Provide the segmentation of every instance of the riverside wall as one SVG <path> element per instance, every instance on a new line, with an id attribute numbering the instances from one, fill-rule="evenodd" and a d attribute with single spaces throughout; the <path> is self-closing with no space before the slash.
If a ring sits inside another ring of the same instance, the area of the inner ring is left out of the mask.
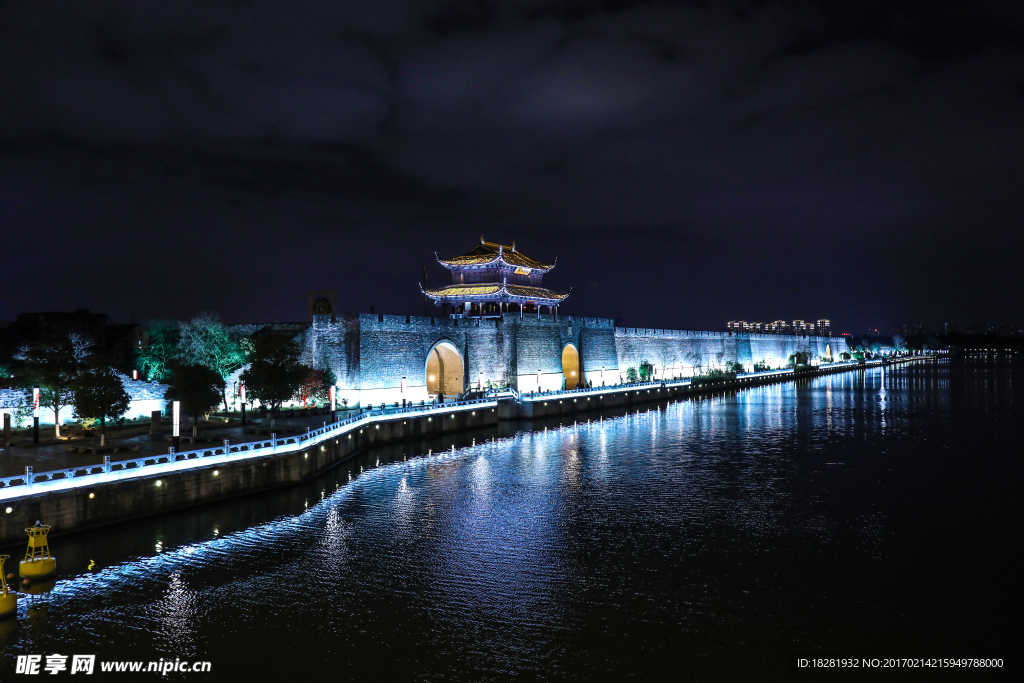
<path id="1" fill-rule="evenodd" d="M 214 502 L 302 482 L 344 461 L 371 445 L 494 425 L 498 422 L 497 408 L 468 406 L 464 409 L 441 414 L 396 414 L 395 418 L 358 427 L 301 451 L 242 459 L 232 462 L 202 465 L 176 472 L 158 473 L 61 491 L 33 493 L 0 501 L 0 547 L 24 543 L 25 529 L 40 520 L 52 527 L 53 537 Z"/>
<path id="2" fill-rule="evenodd" d="M 39 519 L 52 526 L 52 537 L 123 522 L 300 483 L 347 460 L 369 446 L 489 426 L 508 419 L 529 420 L 599 412 L 641 404 L 740 390 L 757 386 L 857 370 L 891 363 L 882 360 L 805 369 L 801 372 L 783 371 L 743 377 L 695 386 L 684 380 L 577 390 L 530 396 L 511 397 L 487 404 L 434 409 L 417 413 L 399 412 L 370 423 L 359 423 L 298 451 L 204 464 L 200 461 L 187 470 L 165 472 L 51 492 L 26 491 L 24 495 L 8 496 L 0 501 L 0 548 L 24 543 L 25 529 Z M 910 358 L 896 361 L 900 363 L 915 360 Z"/>
<path id="3" fill-rule="evenodd" d="M 544 392 L 560 390 L 564 385 L 562 355 L 567 346 L 574 347 L 580 359 L 582 377 L 595 386 L 608 386 L 625 381 L 627 370 L 647 361 L 654 366 L 656 379 L 694 376 L 715 368 L 722 369 L 728 361 L 741 363 L 749 373 L 756 362 L 772 368 L 783 368 L 792 354 L 802 350 L 815 362 L 822 358 L 836 358 L 847 349 L 845 338 L 808 335 L 779 335 L 615 327 L 611 319 L 567 316 L 522 316 L 510 314 L 495 318 L 471 319 L 361 314 L 337 317 L 317 316 L 303 336 L 303 362 L 319 368 L 330 368 L 338 381 L 338 396 L 350 406 L 428 400 L 426 362 L 434 346 L 445 343 L 458 350 L 466 388 L 471 390 L 488 385 L 510 386 L 521 392 Z"/>
<path id="4" fill-rule="evenodd" d="M 315 316 L 311 325 L 237 325 L 235 335 L 250 335 L 269 331 L 293 335 L 302 347 L 302 362 L 319 369 L 331 369 L 336 378 L 338 400 L 349 407 L 428 401 L 426 362 L 434 347 L 444 343 L 454 348 L 461 359 L 465 390 L 508 385 L 522 392 L 550 392 L 564 388 L 563 353 L 570 346 L 577 350 L 582 378 L 596 387 L 624 383 L 629 368 L 638 369 L 644 360 L 654 365 L 655 379 L 691 377 L 736 361 L 752 372 L 756 363 L 773 368 L 785 367 L 790 356 L 802 350 L 814 361 L 848 351 L 845 338 L 807 335 L 778 335 L 640 328 L 616 328 L 612 319 L 568 316 L 506 314 L 497 318 L 475 319 L 367 314 Z M 165 410 L 165 385 L 121 378 L 132 400 L 127 418 L 148 417 L 153 410 Z M 15 413 L 25 391 L 0 389 L 0 412 Z M 240 370 L 227 380 L 229 400 L 236 407 Z M 40 410 L 41 424 L 53 424 L 53 411 Z M 61 422 L 74 419 L 70 405 L 61 412 Z"/>

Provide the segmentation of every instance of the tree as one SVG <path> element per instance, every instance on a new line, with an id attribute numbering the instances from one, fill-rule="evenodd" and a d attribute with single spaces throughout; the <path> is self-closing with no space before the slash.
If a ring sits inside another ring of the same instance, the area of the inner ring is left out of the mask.
<path id="1" fill-rule="evenodd" d="M 253 341 L 253 350 L 250 366 L 241 374 L 241 380 L 245 383 L 248 397 L 258 400 L 275 414 L 282 403 L 292 398 L 309 376 L 310 368 L 299 362 L 300 348 L 289 336 L 278 334 L 264 334 L 256 337 Z"/>
<path id="2" fill-rule="evenodd" d="M 40 389 L 40 405 L 53 410 L 55 419 L 55 437 L 60 438 L 60 426 L 59 413 L 62 408 L 71 404 L 73 397 L 73 385 L 81 365 L 75 348 L 70 337 L 60 336 L 39 342 L 25 350 L 25 367 L 29 386 L 39 385 Z"/>
<path id="3" fill-rule="evenodd" d="M 93 345 L 93 341 L 88 337 L 77 332 L 73 332 L 68 335 L 76 361 L 80 363 L 84 362 L 86 358 L 90 353 L 90 350 Z"/>
<path id="4" fill-rule="evenodd" d="M 725 366 L 725 372 L 733 375 L 745 373 L 745 369 L 742 363 L 737 362 L 733 361 L 726 361 Z"/>
<path id="5" fill-rule="evenodd" d="M 790 367 L 797 367 L 808 364 L 808 354 L 804 351 L 798 351 L 788 357 L 788 363 Z"/>
<path id="6" fill-rule="evenodd" d="M 120 376 L 109 367 L 97 367 L 80 372 L 73 383 L 74 396 L 73 400 L 76 416 L 80 419 L 99 419 L 101 426 L 101 434 L 105 439 L 105 422 L 107 418 L 116 420 L 126 413 L 132 399 L 125 389 Z"/>
<path id="7" fill-rule="evenodd" d="M 330 399 L 329 391 L 331 386 L 335 384 L 336 380 L 334 374 L 330 369 L 322 370 L 313 369 L 309 373 L 305 381 L 300 387 L 294 398 L 302 401 L 304 406 L 309 403 L 315 406 L 327 404 Z"/>
<path id="8" fill-rule="evenodd" d="M 703 367 L 702 362 L 703 355 L 696 351 L 691 351 L 686 354 L 686 358 L 691 362 L 691 371 L 694 376 L 698 376 L 702 374 Z"/>
<path id="9" fill-rule="evenodd" d="M 18 399 L 12 414 L 12 422 L 16 428 L 26 426 L 31 423 L 33 414 L 31 392 L 25 391 Z"/>
<path id="10" fill-rule="evenodd" d="M 639 377 L 640 381 L 649 381 L 653 379 L 654 371 L 653 365 L 646 359 L 640 362 L 639 369 Z"/>
<path id="11" fill-rule="evenodd" d="M 627 383 L 635 383 L 639 381 L 639 377 L 637 371 L 635 367 L 629 367 L 626 372 L 626 377 Z"/>
<path id="12" fill-rule="evenodd" d="M 225 380 L 246 361 L 238 342 L 231 339 L 227 329 L 214 315 L 205 313 L 185 323 L 181 323 L 179 327 L 178 356 L 183 363 L 194 365 L 204 365 L 212 370 Z M 226 391 L 222 391 L 222 397 L 226 411 L 228 407 Z"/>
<path id="13" fill-rule="evenodd" d="M 169 386 L 164 399 L 180 401 L 183 409 L 191 416 L 193 437 L 197 428 L 197 419 L 200 414 L 207 414 L 219 404 L 225 385 L 224 379 L 216 372 L 204 365 L 194 364 L 172 363 L 172 373 L 168 382 Z"/>
<path id="14" fill-rule="evenodd" d="M 163 381 L 170 376 L 170 366 L 178 354 L 179 326 L 175 322 L 157 321 L 150 324 L 148 346 L 137 350 L 137 360 L 138 368 L 149 381 Z"/>

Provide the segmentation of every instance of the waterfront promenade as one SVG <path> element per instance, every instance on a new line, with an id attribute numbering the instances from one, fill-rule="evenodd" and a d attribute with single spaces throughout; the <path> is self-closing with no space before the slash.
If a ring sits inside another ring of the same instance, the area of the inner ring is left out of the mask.
<path id="1" fill-rule="evenodd" d="M 221 443 L 179 452 L 159 452 L 141 453 L 120 461 L 106 456 L 102 462 L 41 471 L 35 470 L 0 478 L 0 545 L 20 542 L 24 528 L 40 518 L 53 526 L 57 535 L 297 483 L 338 464 L 369 445 L 492 425 L 500 419 L 533 419 L 727 391 L 886 364 L 882 361 L 871 361 L 867 364 L 839 363 L 799 372 L 775 371 L 745 375 L 696 386 L 687 380 L 572 390 L 531 395 L 491 396 L 471 401 L 381 409 L 355 415 L 332 424 L 308 425 L 310 431 L 286 436 L 233 441 L 229 438 Z"/>

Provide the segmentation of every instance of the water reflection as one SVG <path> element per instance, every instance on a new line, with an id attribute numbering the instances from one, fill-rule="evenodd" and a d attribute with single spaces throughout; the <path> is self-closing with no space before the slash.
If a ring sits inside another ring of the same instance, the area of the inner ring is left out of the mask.
<path id="1" fill-rule="evenodd" d="M 948 540 L 957 533 L 935 513 L 957 502 L 934 464 L 958 443 L 953 421 L 985 428 L 995 449 L 1002 434 L 1016 438 L 1013 386 L 1006 374 L 977 379 L 942 366 L 862 371 L 723 395 L 533 424 L 535 431 L 515 432 L 509 425 L 375 449 L 303 486 L 60 540 L 60 566 L 71 568 L 46 598 L 47 617 L 0 634 L 0 646 L 9 651 L 97 651 L 110 660 L 139 658 L 126 652 L 143 648 L 147 655 L 212 659 L 237 675 L 264 676 L 288 672 L 286 661 L 253 661 L 248 652 L 319 652 L 316 661 L 303 660 L 318 673 L 425 679 L 510 679 L 554 671 L 638 673 L 651 662 L 684 661 L 686 653 L 727 651 L 743 642 L 768 642 L 775 647 L 841 644 L 850 629 L 944 637 L 907 587 L 921 568 L 910 549 L 933 532 Z M 961 521 L 986 509 L 983 502 L 957 509 Z M 1006 457 L 997 449 L 986 455 L 988 466 Z"/>

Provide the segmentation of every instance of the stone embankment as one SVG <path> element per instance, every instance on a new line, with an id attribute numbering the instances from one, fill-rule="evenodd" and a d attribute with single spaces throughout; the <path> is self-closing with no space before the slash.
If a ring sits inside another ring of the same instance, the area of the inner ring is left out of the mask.
<path id="1" fill-rule="evenodd" d="M 23 543 L 26 528 L 41 520 L 52 527 L 54 537 L 300 483 L 356 455 L 369 446 L 491 426 L 501 420 L 525 420 L 627 407 L 634 404 L 713 394 L 892 363 L 871 360 L 867 364 L 845 363 L 810 369 L 804 372 L 780 371 L 753 374 L 696 386 L 690 380 L 606 387 L 528 395 L 510 394 L 504 397 L 365 413 L 304 434 L 235 445 L 226 442 L 216 447 L 163 455 L 149 455 L 133 459 L 54 472 L 34 473 L 0 479 L 0 547 Z"/>

